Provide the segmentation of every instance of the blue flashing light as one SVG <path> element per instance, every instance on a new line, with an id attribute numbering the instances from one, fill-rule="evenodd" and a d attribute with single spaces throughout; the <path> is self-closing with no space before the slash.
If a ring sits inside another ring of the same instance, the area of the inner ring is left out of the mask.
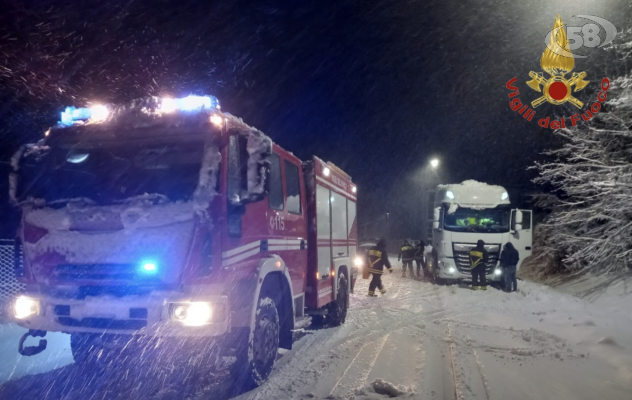
<path id="1" fill-rule="evenodd" d="M 144 263 L 142 267 L 144 271 L 152 272 L 156 270 L 156 264 L 152 262 L 146 262 L 148 263 Z"/>
<path id="2" fill-rule="evenodd" d="M 64 112 L 61 113 L 61 118 L 60 123 L 64 125 L 73 125 L 74 121 L 81 120 L 87 120 L 91 118 L 92 113 L 90 108 L 83 108 L 67 107 Z"/>
<path id="3" fill-rule="evenodd" d="M 191 95 L 186 97 L 177 99 L 169 98 L 163 98 L 161 104 L 161 111 L 168 113 L 176 111 L 185 111 L 183 112 L 198 111 L 204 109 L 220 109 L 219 102 L 214 96 L 199 96 Z"/>

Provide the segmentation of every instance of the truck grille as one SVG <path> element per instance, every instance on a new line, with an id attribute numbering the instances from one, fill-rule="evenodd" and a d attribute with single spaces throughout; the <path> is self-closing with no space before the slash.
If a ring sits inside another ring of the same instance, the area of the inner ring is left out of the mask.
<path id="1" fill-rule="evenodd" d="M 470 250 L 476 246 L 476 244 L 458 243 L 453 243 L 453 252 L 456 268 L 462 273 L 470 273 L 471 271 L 469 255 Z M 485 248 L 488 252 L 488 261 L 485 265 L 486 274 L 492 274 L 499 259 L 500 244 L 486 244 Z"/>
<path id="2" fill-rule="evenodd" d="M 148 279 L 148 276 L 144 276 L 137 273 L 138 266 L 134 264 L 61 264 L 56 267 L 54 273 L 59 279 L 66 280 L 129 280 Z"/>

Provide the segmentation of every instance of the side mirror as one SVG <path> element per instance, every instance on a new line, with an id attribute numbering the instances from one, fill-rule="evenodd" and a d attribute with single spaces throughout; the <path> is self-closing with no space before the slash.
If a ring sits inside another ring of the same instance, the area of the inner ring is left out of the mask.
<path id="1" fill-rule="evenodd" d="M 434 209 L 433 216 L 433 222 L 440 222 L 441 214 L 441 209 L 442 208 L 438 207 Z"/>
<path id="2" fill-rule="evenodd" d="M 518 232 L 522 230 L 523 228 L 522 229 L 522 224 L 516 223 L 515 226 L 515 232 Z"/>
<path id="3" fill-rule="evenodd" d="M 433 229 L 438 230 L 439 228 L 439 223 L 440 222 L 436 221 L 434 222 L 433 223 Z"/>
<path id="4" fill-rule="evenodd" d="M 523 215 L 522 211 L 518 210 L 516 210 L 515 219 L 515 224 L 522 224 L 523 220 Z"/>

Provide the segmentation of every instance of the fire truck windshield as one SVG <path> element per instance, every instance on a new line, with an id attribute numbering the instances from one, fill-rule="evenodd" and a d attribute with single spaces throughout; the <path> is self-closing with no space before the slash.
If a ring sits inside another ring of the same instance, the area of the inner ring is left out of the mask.
<path id="1" fill-rule="evenodd" d="M 492 209 L 486 209 L 478 210 L 470 208 L 459 207 L 454 213 L 450 213 L 446 209 L 444 219 L 444 228 L 449 231 L 469 232 L 490 233 L 509 232 L 509 208 L 500 206 Z"/>
<path id="2" fill-rule="evenodd" d="M 44 199 L 47 203 L 64 199 L 87 198 L 98 204 L 109 204 L 119 202 L 132 197 L 143 195 L 160 195 L 153 197 L 174 201 L 191 199 L 198 181 L 204 147 L 197 143 L 135 147 L 127 145 L 115 146 L 83 146 L 84 149 L 76 148 L 52 148 L 46 153 L 23 158 L 21 165 L 18 192 L 18 200 L 30 198 Z"/>

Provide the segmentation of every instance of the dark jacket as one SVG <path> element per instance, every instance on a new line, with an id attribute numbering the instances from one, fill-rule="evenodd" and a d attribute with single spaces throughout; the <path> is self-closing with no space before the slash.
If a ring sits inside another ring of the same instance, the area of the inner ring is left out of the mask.
<path id="1" fill-rule="evenodd" d="M 414 255 L 414 259 L 417 260 L 423 260 L 424 255 L 425 243 L 422 241 L 421 241 L 416 245 L 414 247 L 415 252 Z"/>
<path id="2" fill-rule="evenodd" d="M 505 245 L 500 257 L 500 266 L 504 268 L 510 266 L 517 266 L 520 258 L 519 253 L 515 248 L 512 243 L 507 242 Z"/>
<path id="3" fill-rule="evenodd" d="M 413 260 L 415 252 L 415 248 L 408 243 L 409 242 L 405 242 L 402 246 L 398 255 L 398 260 L 409 261 Z"/>
<path id="4" fill-rule="evenodd" d="M 480 240 L 477 242 L 477 246 L 471 249 L 469 254 L 470 256 L 470 264 L 472 269 L 473 269 L 482 264 L 486 264 L 488 261 L 488 253 L 484 246 L 484 241 Z"/>
<path id="5" fill-rule="evenodd" d="M 386 243 L 381 239 L 376 246 L 371 247 L 368 251 L 366 256 L 367 260 L 366 265 L 368 264 L 369 272 L 376 274 L 383 274 L 385 267 L 392 271 L 392 268 L 388 256 L 386 249 Z"/>

